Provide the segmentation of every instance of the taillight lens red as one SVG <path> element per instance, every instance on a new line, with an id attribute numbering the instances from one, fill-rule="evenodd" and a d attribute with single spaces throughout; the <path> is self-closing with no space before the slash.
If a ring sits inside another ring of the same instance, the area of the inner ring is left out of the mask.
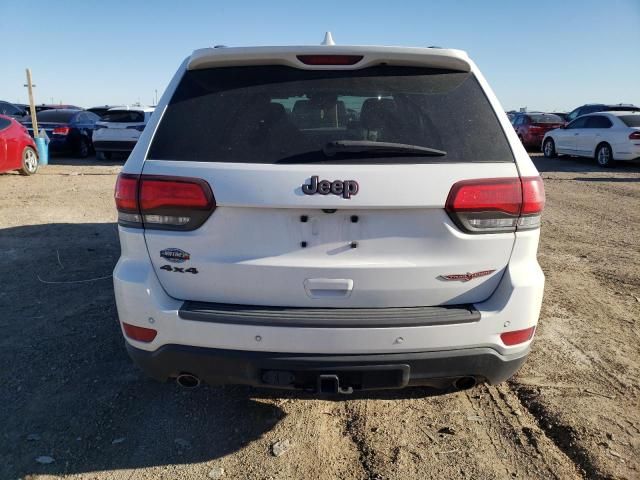
<path id="1" fill-rule="evenodd" d="M 137 341 L 148 343 L 154 340 L 157 335 L 157 331 L 153 329 L 142 327 L 137 326 L 122 322 L 123 329 L 127 337 Z"/>
<path id="2" fill-rule="evenodd" d="M 540 216 L 544 206 L 545 199 L 543 183 L 540 177 L 501 178 L 470 180 L 460 181 L 453 185 L 449 193 L 445 208 L 452 220 L 463 230 L 469 233 L 490 233 L 511 232 L 517 230 L 538 228 L 540 224 Z"/>
<path id="3" fill-rule="evenodd" d="M 298 55 L 297 57 L 300 62 L 307 65 L 353 65 L 359 62 L 364 57 L 361 55 Z"/>
<path id="4" fill-rule="evenodd" d="M 55 135 L 68 135 L 70 131 L 70 128 L 68 127 L 56 127 L 58 128 L 54 128 L 52 132 Z"/>
<path id="5" fill-rule="evenodd" d="M 114 197 L 115 197 L 116 206 L 119 211 L 136 212 L 138 211 L 138 176 L 136 175 L 120 174 L 117 178 Z"/>
<path id="6" fill-rule="evenodd" d="M 169 177 L 150 175 L 138 175 L 120 174 L 116 183 L 115 194 L 115 200 L 118 211 L 119 224 L 124 226 L 179 230 L 193 230 L 202 225 L 216 207 L 215 199 L 208 183 L 202 179 L 179 177 Z"/>
<path id="7" fill-rule="evenodd" d="M 155 179 L 143 178 L 141 182 L 141 186 L 139 199 L 140 203 L 140 208 L 145 211 L 169 207 L 187 207 L 197 209 L 206 209 L 210 208 L 212 198 L 211 191 L 207 184 L 201 181 L 193 180 L 186 181 L 170 179 Z"/>
<path id="8" fill-rule="evenodd" d="M 536 326 L 529 328 L 515 331 L 505 332 L 500 335 L 502 342 L 507 346 L 511 346 L 519 344 L 524 343 L 532 339 Z"/>
<path id="9" fill-rule="evenodd" d="M 636 132 L 631 133 L 628 138 L 634 140 L 640 140 L 640 131 L 636 131 Z"/>

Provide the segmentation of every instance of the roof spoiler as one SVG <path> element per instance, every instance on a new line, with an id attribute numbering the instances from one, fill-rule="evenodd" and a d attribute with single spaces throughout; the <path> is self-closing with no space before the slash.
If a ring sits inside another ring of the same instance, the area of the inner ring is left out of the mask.
<path id="1" fill-rule="evenodd" d="M 234 66 L 281 65 L 302 69 L 328 69 L 332 70 L 347 69 L 360 69 L 382 64 L 389 65 L 439 68 L 467 72 L 471 71 L 471 62 L 465 52 L 458 50 L 408 47 L 364 46 L 349 46 L 322 45 L 320 46 L 257 47 L 207 48 L 194 51 L 187 63 L 187 70 Z M 362 55 L 362 60 L 353 65 L 311 65 L 305 64 L 299 60 L 298 56 L 311 55 Z"/>

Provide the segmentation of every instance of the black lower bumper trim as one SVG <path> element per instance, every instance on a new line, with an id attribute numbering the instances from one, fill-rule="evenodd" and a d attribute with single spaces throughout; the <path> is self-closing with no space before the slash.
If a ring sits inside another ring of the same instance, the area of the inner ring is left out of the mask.
<path id="1" fill-rule="evenodd" d="M 464 377 L 472 377 L 479 382 L 499 383 L 511 377 L 525 361 L 528 351 L 512 356 L 505 356 L 490 348 L 477 348 L 445 351 L 389 354 L 348 355 L 297 354 L 227 350 L 177 345 L 165 345 L 151 352 L 136 348 L 126 343 L 129 354 L 136 364 L 148 375 L 161 381 L 176 377 L 182 373 L 189 373 L 210 384 L 233 384 L 317 391 L 324 378 L 329 385 L 336 377 L 336 388 L 355 391 L 418 386 L 448 387 L 454 380 Z"/>

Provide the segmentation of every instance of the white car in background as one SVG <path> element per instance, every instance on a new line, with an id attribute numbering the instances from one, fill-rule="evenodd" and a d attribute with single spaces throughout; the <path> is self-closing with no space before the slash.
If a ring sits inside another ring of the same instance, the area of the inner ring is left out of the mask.
<path id="1" fill-rule="evenodd" d="M 93 143 L 97 158 L 100 159 L 110 158 L 113 152 L 117 152 L 129 154 L 135 146 L 141 134 L 149 120 L 155 108 L 147 107 L 117 107 L 111 109 L 103 115 L 100 121 L 96 123 L 93 135 Z"/>
<path id="2" fill-rule="evenodd" d="M 557 155 L 569 155 L 595 158 L 599 165 L 603 167 L 611 167 L 617 160 L 632 160 L 640 158 L 640 111 L 613 111 L 611 112 L 601 112 L 580 116 L 566 126 L 546 133 L 542 143 L 542 150 L 546 158 L 551 158 Z"/>

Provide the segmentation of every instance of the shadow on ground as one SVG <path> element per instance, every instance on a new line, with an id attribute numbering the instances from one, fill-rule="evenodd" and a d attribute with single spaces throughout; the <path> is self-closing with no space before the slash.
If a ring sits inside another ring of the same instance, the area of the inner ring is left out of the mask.
<path id="1" fill-rule="evenodd" d="M 173 383 L 161 384 L 143 377 L 127 358 L 118 324 L 110 275 L 119 255 L 119 245 L 116 225 L 111 223 L 28 225 L 0 231 L 0 271 L 3 275 L 0 302 L 2 337 L 0 341 L 0 394 L 2 435 L 0 441 L 0 478 L 17 478 L 32 474 L 80 473 L 210 461 L 237 451 L 273 428 L 285 415 L 273 399 L 286 398 L 315 399 L 311 394 L 285 393 L 240 387 L 202 387 L 196 390 L 182 390 Z M 379 399 L 423 397 L 435 392 L 423 389 L 408 389 L 400 392 L 384 392 L 366 397 Z M 53 458 L 53 463 L 42 465 L 35 460 L 43 455 Z"/>

